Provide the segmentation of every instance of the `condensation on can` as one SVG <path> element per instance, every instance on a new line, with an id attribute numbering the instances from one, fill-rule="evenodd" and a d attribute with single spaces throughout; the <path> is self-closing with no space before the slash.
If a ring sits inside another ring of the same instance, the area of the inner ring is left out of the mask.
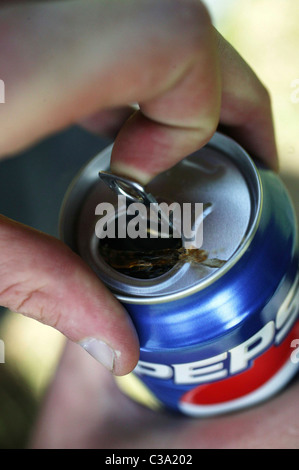
<path id="1" fill-rule="evenodd" d="M 292 204 L 285 188 L 278 175 L 261 165 L 257 166 L 243 149 L 230 138 L 216 133 L 208 144 L 150 182 L 146 189 L 160 201 L 184 203 L 202 202 L 205 208 L 203 223 L 203 248 L 208 254 L 208 260 L 222 260 L 219 265 L 196 263 L 188 261 L 177 263 L 161 275 L 147 279 L 136 278 L 120 272 L 109 266 L 101 255 L 95 229 L 98 217 L 95 213 L 96 206 L 103 201 L 117 205 L 116 196 L 98 179 L 98 172 L 109 170 L 112 146 L 107 148 L 86 165 L 71 186 L 65 198 L 61 213 L 61 238 L 89 264 L 98 276 L 126 307 L 136 327 L 140 341 L 140 360 L 134 374 L 142 383 L 142 388 L 155 398 L 153 402 L 169 409 L 193 416 L 210 416 L 240 409 L 267 399 L 285 386 L 298 370 L 298 364 L 291 360 L 292 341 L 299 337 L 298 308 L 298 260 L 296 222 Z"/>

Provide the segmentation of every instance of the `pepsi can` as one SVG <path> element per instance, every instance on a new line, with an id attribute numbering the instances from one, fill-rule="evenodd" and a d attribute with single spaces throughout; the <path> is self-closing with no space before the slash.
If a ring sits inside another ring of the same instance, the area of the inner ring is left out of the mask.
<path id="1" fill-rule="evenodd" d="M 126 308 L 132 319 L 140 339 L 140 359 L 132 375 L 161 407 L 195 417 L 216 415 L 244 408 L 262 402 L 277 393 L 288 383 L 298 370 L 298 362 L 292 353 L 299 342 L 299 326 L 298 251 L 294 210 L 286 189 L 278 175 L 260 163 L 254 162 L 242 147 L 226 136 L 216 133 L 207 145 L 156 177 L 146 186 L 146 191 L 160 201 L 175 201 L 179 204 L 201 202 L 203 206 L 202 239 L 202 252 L 207 254 L 199 263 L 186 256 L 181 259 L 174 257 L 163 269 L 159 269 L 159 258 L 165 250 L 174 253 L 184 250 L 184 239 L 150 240 L 140 251 L 153 253 L 156 249 L 160 254 L 155 268 L 140 276 L 136 270 L 115 268 L 104 255 L 104 251 L 117 249 L 125 254 L 135 249 L 139 242 L 121 238 L 108 242 L 96 236 L 95 227 L 99 220 L 96 208 L 101 201 L 117 204 L 116 195 L 99 178 L 98 171 L 109 171 L 112 146 L 108 147 L 85 166 L 69 189 L 63 204 L 60 223 L 62 239 L 88 263 L 99 277 Z"/>

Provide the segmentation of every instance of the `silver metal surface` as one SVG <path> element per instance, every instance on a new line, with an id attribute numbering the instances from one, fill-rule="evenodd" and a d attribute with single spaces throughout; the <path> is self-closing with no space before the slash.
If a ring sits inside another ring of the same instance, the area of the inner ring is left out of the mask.
<path id="1" fill-rule="evenodd" d="M 157 203 L 156 199 L 149 193 L 146 192 L 142 185 L 136 182 L 105 171 L 100 171 L 99 174 L 100 179 L 112 190 L 117 194 L 125 196 L 129 201 L 136 202 L 141 202 L 147 206 L 153 203 Z"/>
<path id="2" fill-rule="evenodd" d="M 216 133 L 208 144 L 150 182 L 146 188 L 146 193 L 152 194 L 155 199 L 169 203 L 202 202 L 206 210 L 203 225 L 203 249 L 207 251 L 212 260 L 218 259 L 227 262 L 220 264 L 219 268 L 191 262 L 179 263 L 166 273 L 154 279 L 137 279 L 121 274 L 106 264 L 99 253 L 99 240 L 95 234 L 95 225 L 98 219 L 95 213 L 96 206 L 101 202 L 117 203 L 117 195 L 108 188 L 98 177 L 99 171 L 109 171 L 112 145 L 94 158 L 80 173 L 66 196 L 61 219 L 61 238 L 84 258 L 104 283 L 124 302 L 143 303 L 166 302 L 192 293 L 204 288 L 226 273 L 238 260 L 248 248 L 258 225 L 262 203 L 262 190 L 258 173 L 254 164 L 245 151 L 231 139 Z"/>
<path id="3" fill-rule="evenodd" d="M 173 225 L 169 219 L 169 217 L 161 211 L 157 211 L 158 202 L 152 194 L 147 192 L 142 185 L 136 182 L 120 176 L 111 173 L 106 171 L 100 171 L 99 176 L 100 180 L 104 183 L 113 191 L 118 195 L 126 197 L 127 202 L 140 203 L 140 202 L 147 207 L 151 207 L 153 211 L 156 209 L 157 216 L 159 221 L 165 221 L 168 226 L 173 230 Z"/>

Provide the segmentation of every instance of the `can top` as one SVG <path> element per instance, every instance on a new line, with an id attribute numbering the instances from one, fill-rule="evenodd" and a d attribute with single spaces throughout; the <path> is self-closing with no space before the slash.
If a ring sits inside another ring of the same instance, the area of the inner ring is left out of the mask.
<path id="1" fill-rule="evenodd" d="M 262 194 L 260 180 L 256 167 L 246 152 L 230 138 L 217 133 L 206 146 L 189 156 L 170 169 L 154 178 L 145 189 L 159 201 L 180 203 L 189 203 L 202 203 L 204 209 L 201 229 L 203 234 L 201 249 L 206 251 L 208 257 L 205 263 L 198 263 L 188 259 L 176 263 L 166 272 L 150 279 L 140 279 L 120 272 L 108 265 L 101 255 L 99 248 L 100 241 L 95 232 L 95 227 L 99 217 L 95 213 L 96 206 L 102 202 L 117 204 L 117 196 L 98 177 L 99 171 L 109 171 L 112 146 L 107 148 L 86 165 L 70 188 L 63 205 L 61 221 L 61 238 L 88 263 L 100 278 L 116 295 L 120 300 L 130 303 L 151 303 L 172 300 L 192 293 L 204 288 L 226 273 L 240 258 L 247 249 L 255 233 L 260 215 Z"/>

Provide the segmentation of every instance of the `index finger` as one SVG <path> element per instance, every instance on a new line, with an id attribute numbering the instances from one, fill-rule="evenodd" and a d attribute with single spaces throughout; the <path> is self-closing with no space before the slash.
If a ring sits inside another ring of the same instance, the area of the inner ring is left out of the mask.
<path id="1" fill-rule="evenodd" d="M 250 67 L 237 52 L 211 25 L 208 24 L 202 41 L 198 43 L 198 53 L 192 66 L 186 70 L 183 76 L 172 88 L 162 95 L 141 105 L 141 111 L 131 118 L 122 129 L 115 143 L 112 158 L 112 169 L 117 173 L 132 175 L 145 183 L 155 175 L 173 165 L 179 160 L 204 145 L 214 132 L 219 120 L 224 131 L 232 136 L 254 156 L 259 158 L 277 172 L 278 160 L 272 116 L 270 96 L 267 90 Z"/>
<path id="2" fill-rule="evenodd" d="M 273 128 L 271 132 L 271 115 L 263 88 L 255 77 L 242 62 L 233 53 L 228 61 L 218 52 L 217 41 L 208 14 L 199 0 L 131 0 L 125 3 L 119 0 L 81 1 L 69 1 L 18 5 L 1 8 L 0 22 L 1 30 L 0 40 L 1 48 L 0 64 L 1 76 L 6 86 L 6 103 L 1 107 L 0 122 L 1 129 L 0 152 L 2 156 L 14 154 L 49 134 L 60 130 L 102 109 L 112 108 L 132 102 L 140 102 L 142 112 L 134 116 L 120 136 L 115 147 L 112 164 L 130 172 L 132 167 L 143 179 L 149 179 L 157 172 L 167 168 L 194 149 L 204 144 L 216 129 L 219 118 L 239 131 L 241 138 L 254 143 L 254 152 L 275 166 Z M 247 119 L 254 114 L 255 119 Z"/>

